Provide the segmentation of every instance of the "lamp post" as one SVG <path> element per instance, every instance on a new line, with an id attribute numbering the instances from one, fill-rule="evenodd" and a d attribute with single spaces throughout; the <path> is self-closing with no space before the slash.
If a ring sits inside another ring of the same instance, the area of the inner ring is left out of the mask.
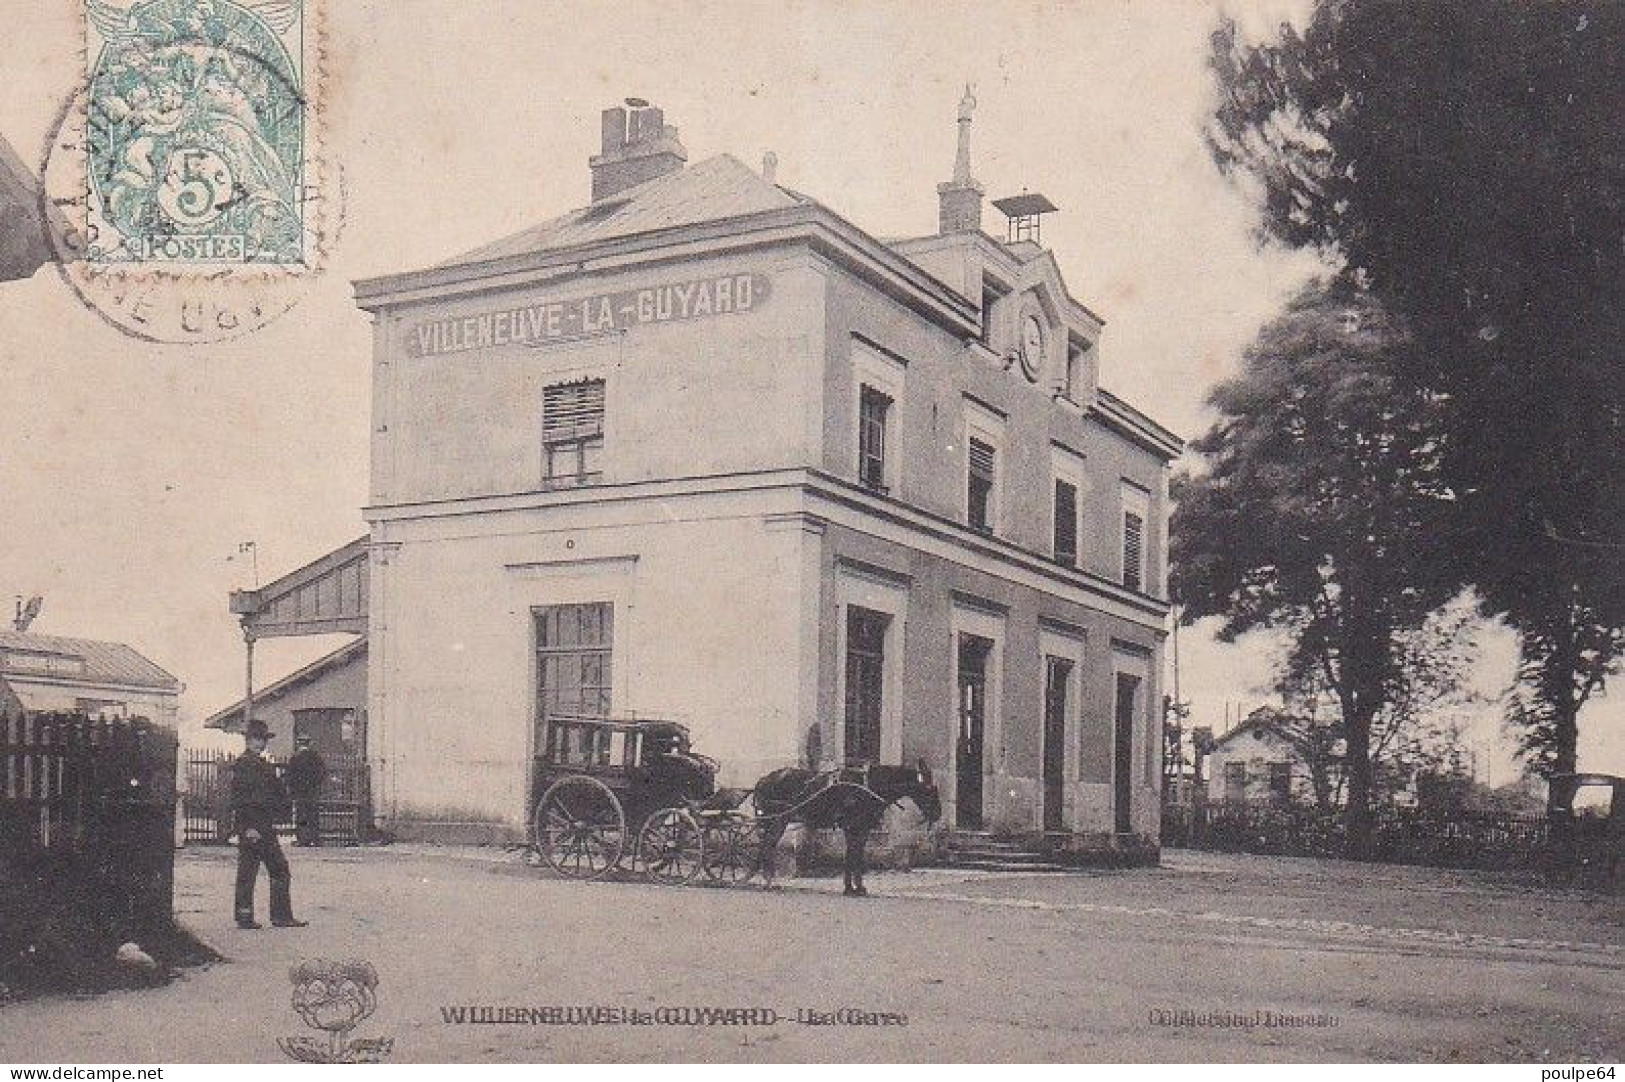
<path id="1" fill-rule="evenodd" d="M 254 655 L 255 635 L 250 621 L 259 608 L 258 590 L 260 585 L 257 562 L 257 544 L 252 539 L 238 543 L 237 555 L 250 555 L 253 584 L 252 590 L 233 590 L 230 596 L 230 608 L 233 613 L 239 615 L 245 642 L 245 692 L 243 712 L 244 729 L 253 716 L 254 696 Z"/>

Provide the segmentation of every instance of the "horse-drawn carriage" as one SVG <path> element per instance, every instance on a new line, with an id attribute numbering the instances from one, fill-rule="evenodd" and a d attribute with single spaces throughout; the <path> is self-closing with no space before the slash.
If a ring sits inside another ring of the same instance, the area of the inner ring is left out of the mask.
<path id="1" fill-rule="evenodd" d="M 844 829 L 847 841 L 847 886 L 850 893 L 862 893 L 863 852 L 867 837 L 888 805 L 908 797 L 934 823 L 941 807 L 927 768 L 864 766 L 817 773 L 789 768 L 770 773 L 749 790 L 716 787 L 717 762 L 692 751 L 688 728 L 665 720 L 619 720 L 580 716 L 550 716 L 546 722 L 533 773 L 532 841 L 540 856 L 563 877 L 592 880 L 623 868 L 660 883 L 683 884 L 700 880 L 720 884 L 742 883 L 758 872 L 771 882 L 773 849 L 791 821 Z"/>
<path id="2" fill-rule="evenodd" d="M 1558 882 L 1606 889 L 1625 890 L 1625 777 L 1599 774 L 1560 774 L 1549 779 L 1548 820 L 1550 831 L 1549 876 Z"/>

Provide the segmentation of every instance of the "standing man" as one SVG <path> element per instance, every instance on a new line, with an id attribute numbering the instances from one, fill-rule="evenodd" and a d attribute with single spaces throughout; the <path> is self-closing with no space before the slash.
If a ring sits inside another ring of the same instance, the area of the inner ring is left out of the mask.
<path id="1" fill-rule="evenodd" d="M 296 752 L 288 762 L 285 773 L 288 787 L 294 803 L 296 830 L 296 845 L 303 847 L 320 846 L 320 792 L 326 776 L 326 765 L 320 754 L 313 749 L 309 734 L 300 734 L 295 737 Z"/>
<path id="2" fill-rule="evenodd" d="M 271 733 L 263 721 L 251 718 L 245 725 L 245 751 L 232 765 L 231 804 L 239 848 L 235 893 L 235 917 L 238 928 L 255 929 L 263 927 L 254 920 L 254 893 L 260 864 L 264 863 L 270 882 L 270 922 L 277 927 L 302 927 L 309 923 L 294 918 L 291 906 L 291 878 L 289 865 L 277 839 L 275 823 L 289 813 L 288 793 L 272 764 L 263 757 Z"/>

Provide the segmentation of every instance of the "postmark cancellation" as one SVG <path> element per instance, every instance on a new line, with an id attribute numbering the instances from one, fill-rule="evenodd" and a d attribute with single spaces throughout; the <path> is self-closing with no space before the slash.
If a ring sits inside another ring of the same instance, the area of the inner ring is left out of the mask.
<path id="1" fill-rule="evenodd" d="M 73 226 L 60 257 L 64 275 L 88 305 L 126 332 L 161 341 L 214 341 L 250 332 L 291 308 L 311 276 L 319 271 L 338 224 L 337 174 L 321 156 L 322 54 L 318 0 L 84 0 L 84 77 L 46 154 L 45 193 Z"/>

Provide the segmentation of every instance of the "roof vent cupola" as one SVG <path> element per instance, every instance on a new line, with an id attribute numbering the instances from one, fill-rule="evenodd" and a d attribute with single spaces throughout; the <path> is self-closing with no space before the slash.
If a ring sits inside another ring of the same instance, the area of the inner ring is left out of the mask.
<path id="1" fill-rule="evenodd" d="M 983 188 L 972 176 L 970 162 L 970 133 L 973 113 L 977 102 L 968 83 L 958 109 L 958 142 L 953 180 L 938 185 L 939 203 L 939 233 L 946 234 L 981 230 Z"/>
<path id="2" fill-rule="evenodd" d="M 1011 245 L 1026 243 L 1041 247 L 1041 221 L 1043 214 L 1059 210 L 1048 198 L 1041 194 L 1024 192 L 1020 195 L 994 200 L 993 205 L 1007 216 L 1007 233 L 1006 242 Z"/>
<path id="3" fill-rule="evenodd" d="M 602 116 L 602 151 L 589 159 L 592 181 L 592 201 L 597 202 L 652 179 L 680 170 L 687 163 L 688 153 L 679 140 L 677 128 L 664 123 L 663 110 L 640 98 L 626 98 L 624 105 L 604 109 Z"/>

